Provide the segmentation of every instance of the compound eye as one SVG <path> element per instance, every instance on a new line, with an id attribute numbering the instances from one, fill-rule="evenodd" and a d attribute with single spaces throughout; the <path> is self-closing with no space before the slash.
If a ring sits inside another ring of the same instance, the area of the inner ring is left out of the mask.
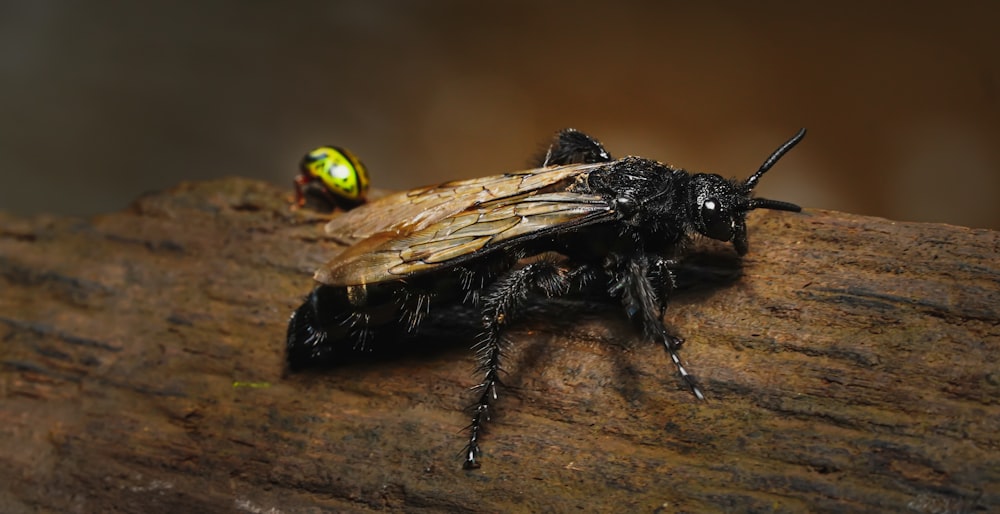
<path id="1" fill-rule="evenodd" d="M 725 211 L 720 203 L 714 198 L 709 198 L 702 203 L 700 211 L 700 215 L 704 228 L 703 234 L 711 238 L 722 241 L 728 241 L 732 239 L 733 233 L 733 225 L 731 217 Z"/>

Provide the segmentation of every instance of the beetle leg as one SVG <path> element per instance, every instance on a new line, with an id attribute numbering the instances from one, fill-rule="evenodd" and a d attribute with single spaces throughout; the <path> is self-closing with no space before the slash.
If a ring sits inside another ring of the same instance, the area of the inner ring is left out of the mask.
<path id="1" fill-rule="evenodd" d="M 566 264 L 542 260 L 528 264 L 521 268 L 515 269 L 502 276 L 490 287 L 482 298 L 483 332 L 474 348 L 479 364 L 476 370 L 484 374 L 481 382 L 472 389 L 477 393 L 477 400 L 472 407 L 472 419 L 468 428 L 470 432 L 469 441 L 463 452 L 465 458 L 464 469 L 474 469 L 479 467 L 480 448 L 479 443 L 486 422 L 490 420 L 492 407 L 498 398 L 497 388 L 502 385 L 500 378 L 501 362 L 505 352 L 505 342 L 501 332 L 518 314 L 529 294 L 538 290 L 549 297 L 557 297 L 567 293 L 577 278 L 583 276 L 586 267 L 569 268 Z"/>
<path id="2" fill-rule="evenodd" d="M 299 175 L 294 178 L 295 198 L 295 208 L 300 208 L 304 206 L 306 202 L 304 191 L 304 187 L 310 181 L 309 177 L 303 175 Z"/>
<path id="3" fill-rule="evenodd" d="M 611 285 L 609 291 L 614 296 L 619 296 L 629 318 L 638 318 L 645 336 L 661 342 L 681 376 L 697 399 L 704 399 L 704 395 L 699 389 L 693 376 L 688 373 L 680 360 L 677 350 L 683 340 L 668 333 L 663 323 L 663 317 L 668 301 L 669 295 L 676 285 L 671 267 L 674 262 L 655 255 L 644 254 L 622 261 L 612 260 L 619 267 L 614 274 L 617 278 Z"/>

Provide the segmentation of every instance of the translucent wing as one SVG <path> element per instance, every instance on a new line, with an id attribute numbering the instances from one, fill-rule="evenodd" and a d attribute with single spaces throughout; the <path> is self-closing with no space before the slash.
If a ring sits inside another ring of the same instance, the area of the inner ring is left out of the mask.
<path id="1" fill-rule="evenodd" d="M 547 234 L 607 220 L 615 212 L 602 196 L 562 190 L 542 192 L 554 184 L 559 184 L 561 179 L 536 187 L 529 177 L 522 176 L 532 187 L 527 190 L 509 187 L 492 177 L 480 180 L 492 185 L 489 194 L 474 192 L 463 195 L 461 201 L 440 202 L 437 198 L 432 200 L 432 215 L 454 208 L 457 202 L 463 209 L 443 216 L 431 215 L 422 210 L 414 221 L 392 224 L 362 240 L 317 271 L 315 278 L 322 283 L 339 286 L 367 284 L 398 279 L 455 264 L 493 250 Z M 471 186 L 478 181 L 463 181 L 461 187 Z M 443 192 L 439 187 L 421 192 Z M 577 170 L 572 176 L 579 175 L 581 166 L 572 166 Z M 475 200 L 482 197 L 491 198 L 485 202 Z M 473 196 L 472 201 L 464 196 Z"/>
<path id="2" fill-rule="evenodd" d="M 601 164 L 589 164 L 543 168 L 487 177 L 451 182 L 390 195 L 338 216 L 327 224 L 326 231 L 349 244 L 354 244 L 380 233 L 393 233 L 400 236 L 418 231 L 440 220 L 484 203 L 539 193 L 564 190 L 580 177 L 584 176 Z"/>

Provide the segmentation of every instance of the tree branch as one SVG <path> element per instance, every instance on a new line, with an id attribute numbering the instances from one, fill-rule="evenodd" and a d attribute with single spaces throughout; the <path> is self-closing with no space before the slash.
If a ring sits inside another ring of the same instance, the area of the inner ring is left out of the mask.
<path id="1" fill-rule="evenodd" d="M 400 356 L 283 377 L 284 330 L 289 314 L 311 287 L 311 271 L 342 248 L 322 231 L 323 217 L 309 211 L 290 212 L 286 193 L 255 181 L 229 180 L 188 184 L 140 199 L 128 210 L 91 219 L 0 217 L 0 511 L 265 512 L 401 510 L 416 511 L 662 511 L 970 512 L 1000 510 L 1000 234 L 945 225 L 902 223 L 811 209 L 801 214 L 756 212 L 750 218 L 751 248 L 738 281 L 681 292 L 668 309 L 668 326 L 687 340 L 680 353 L 709 399 L 700 403 L 687 391 L 661 348 L 646 343 L 616 311 L 584 310 L 527 322 L 510 334 L 512 357 L 498 418 L 485 438 L 483 469 L 463 472 L 460 458 L 475 363 L 465 344 L 415 346 Z"/>

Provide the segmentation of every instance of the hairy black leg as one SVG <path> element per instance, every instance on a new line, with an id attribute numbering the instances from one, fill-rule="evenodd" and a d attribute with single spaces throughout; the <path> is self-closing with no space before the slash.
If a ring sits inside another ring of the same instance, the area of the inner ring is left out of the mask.
<path id="1" fill-rule="evenodd" d="M 703 394 L 698 387 L 695 380 L 686 370 L 680 360 L 677 350 L 684 340 L 668 333 L 663 327 L 662 319 L 667 307 L 670 293 L 676 288 L 677 284 L 673 269 L 679 264 L 675 261 L 655 256 L 651 258 L 649 273 L 649 278 L 659 299 L 658 305 L 657 324 L 661 330 L 663 345 L 680 374 L 696 397 L 701 400 L 705 399 Z"/>
<path id="2" fill-rule="evenodd" d="M 613 161 L 613 159 L 600 142 L 590 136 L 574 129 L 565 129 L 560 131 L 544 156 L 538 160 L 539 167 L 573 164 L 588 164 Z"/>
<path id="3" fill-rule="evenodd" d="M 429 314 L 431 302 L 433 294 L 426 291 L 412 291 L 406 288 L 401 288 L 396 292 L 394 301 L 399 306 L 398 321 L 400 325 L 406 328 L 408 333 L 416 333 L 423 319 Z"/>
<path id="4" fill-rule="evenodd" d="M 343 288 L 321 285 L 314 289 L 292 315 L 288 325 L 286 340 L 286 358 L 289 369 L 293 371 L 310 366 L 329 363 L 338 351 L 347 349 L 364 350 L 373 338 L 370 309 L 366 305 L 361 293 L 355 288 Z"/>
<path id="5" fill-rule="evenodd" d="M 480 304 L 480 298 L 487 287 L 495 281 L 497 277 L 508 270 L 524 257 L 524 252 L 519 249 L 507 252 L 496 252 L 478 261 L 478 265 L 471 267 L 461 266 L 457 268 L 460 288 L 465 293 L 462 302 L 478 308 Z"/>
<path id="6" fill-rule="evenodd" d="M 323 357 L 327 332 L 321 327 L 316 318 L 315 298 L 316 292 L 312 292 L 303 304 L 294 311 L 289 322 L 286 339 L 286 357 L 288 366 L 293 371 L 307 366 L 311 360 Z"/>
<path id="7" fill-rule="evenodd" d="M 645 336 L 661 342 L 682 378 L 697 398 L 703 400 L 704 396 L 698 387 L 693 376 L 688 373 L 681 362 L 677 350 L 683 340 L 668 333 L 663 324 L 663 317 L 670 294 L 676 284 L 671 268 L 674 262 L 655 255 L 641 254 L 625 260 L 611 260 L 609 266 L 614 266 L 616 279 L 611 283 L 610 292 L 613 296 L 619 296 L 628 316 L 640 322 Z"/>
<path id="8" fill-rule="evenodd" d="M 334 342 L 346 336 L 346 331 L 341 327 L 348 316 L 328 307 L 332 304 L 337 305 L 339 290 L 321 285 L 312 291 L 303 303 L 293 314 L 288 324 L 286 343 L 286 357 L 289 368 L 294 371 L 328 359 L 334 350 Z"/>
<path id="9" fill-rule="evenodd" d="M 491 419 L 491 410 L 498 397 L 497 388 L 502 385 L 500 380 L 501 364 L 505 347 L 501 331 L 517 316 L 529 294 L 537 290 L 549 297 L 557 297 L 567 293 L 577 278 L 586 275 L 586 267 L 571 268 L 563 264 L 550 261 L 538 261 L 513 270 L 500 278 L 488 289 L 482 300 L 483 332 L 475 347 L 478 363 L 477 371 L 483 373 L 483 380 L 472 389 L 478 394 L 472 409 L 472 419 L 468 428 L 470 432 L 469 441 L 463 452 L 465 458 L 464 469 L 474 469 L 479 467 L 480 449 L 479 443 L 487 421 Z"/>
<path id="10" fill-rule="evenodd" d="M 657 256 L 653 256 L 648 259 L 649 263 L 649 267 L 647 271 L 650 283 L 658 300 L 657 305 L 659 312 L 658 316 L 661 321 L 660 325 L 662 328 L 662 315 L 666 310 L 670 295 L 677 286 L 676 278 L 674 274 L 673 269 L 678 265 L 677 261 L 667 259 Z"/>

